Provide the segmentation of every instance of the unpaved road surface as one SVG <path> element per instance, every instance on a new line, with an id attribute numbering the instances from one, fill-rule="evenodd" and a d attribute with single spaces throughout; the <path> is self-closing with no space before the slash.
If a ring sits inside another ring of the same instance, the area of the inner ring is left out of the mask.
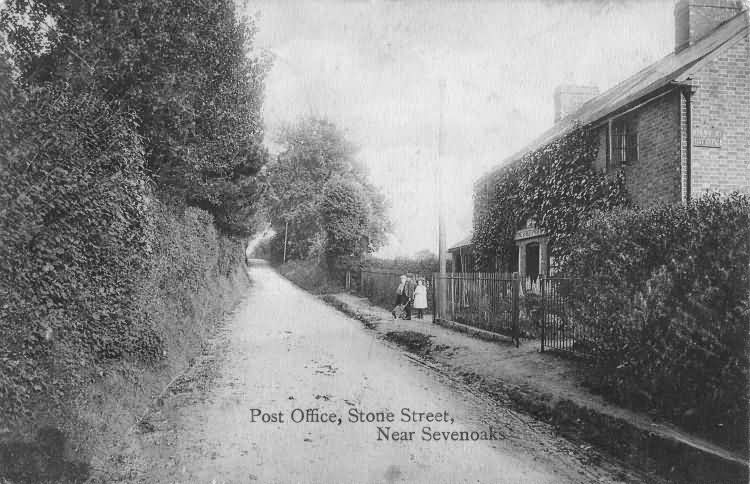
<path id="1" fill-rule="evenodd" d="M 411 360 L 397 348 L 377 338 L 359 322 L 345 316 L 290 283 L 268 267 L 258 263 L 249 268 L 253 286 L 248 297 L 225 326 L 212 349 L 185 378 L 176 382 L 161 406 L 156 406 L 120 454 L 111 457 L 99 479 L 109 482 L 180 483 L 498 483 L 580 483 L 635 482 L 630 474 L 612 463 L 586 461 L 576 446 L 558 437 L 544 424 L 516 415 Z M 425 440 L 424 427 L 450 438 L 450 432 L 493 432 L 497 440 L 461 441 Z M 353 423 L 350 412 L 394 413 L 394 423 Z M 448 422 L 403 422 L 403 410 L 440 413 Z M 335 413 L 334 423 L 291 422 L 302 415 L 299 410 L 316 409 L 318 413 Z M 252 422 L 253 408 L 278 417 L 281 412 L 283 421 Z M 411 440 L 386 440 L 379 428 L 397 432 Z"/>

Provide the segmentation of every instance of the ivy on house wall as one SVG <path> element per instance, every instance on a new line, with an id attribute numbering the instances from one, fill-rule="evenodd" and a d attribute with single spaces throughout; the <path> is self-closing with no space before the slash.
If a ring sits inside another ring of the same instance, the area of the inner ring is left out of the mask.
<path id="1" fill-rule="evenodd" d="M 578 126 L 574 130 L 537 150 L 527 153 L 519 160 L 479 180 L 475 186 L 474 198 L 473 241 L 477 253 L 476 270 L 495 270 L 495 260 L 501 269 L 512 265 L 515 254 L 514 234 L 531 218 L 537 226 L 549 234 L 551 245 L 551 255 L 556 258 L 565 258 L 565 241 L 576 231 L 581 220 L 594 211 L 629 205 L 622 170 L 607 175 L 595 169 L 594 165 L 599 147 L 598 139 L 594 130 Z"/>

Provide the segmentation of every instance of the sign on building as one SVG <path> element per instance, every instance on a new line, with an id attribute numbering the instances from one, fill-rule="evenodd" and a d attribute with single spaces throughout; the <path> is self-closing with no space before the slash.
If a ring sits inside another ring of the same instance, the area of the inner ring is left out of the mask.
<path id="1" fill-rule="evenodd" d="M 697 128 L 693 134 L 693 142 L 694 146 L 704 147 L 719 148 L 721 147 L 721 142 L 722 134 L 721 130 L 706 128 Z"/>

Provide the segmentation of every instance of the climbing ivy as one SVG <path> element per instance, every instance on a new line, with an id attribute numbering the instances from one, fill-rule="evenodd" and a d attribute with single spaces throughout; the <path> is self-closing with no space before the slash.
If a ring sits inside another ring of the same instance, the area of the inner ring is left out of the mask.
<path id="1" fill-rule="evenodd" d="M 474 201 L 474 228 L 473 243 L 477 253 L 476 270 L 493 270 L 493 260 L 497 260 L 502 268 L 511 264 L 514 254 L 514 235 L 530 218 L 550 236 L 552 256 L 556 258 L 565 258 L 565 242 L 577 229 L 581 221 L 591 212 L 629 205 L 625 189 L 624 174 L 621 170 L 608 174 L 600 172 L 594 166 L 599 146 L 597 132 L 579 125 L 567 134 L 536 150 L 527 153 L 519 160 L 483 177 L 475 184 Z"/>

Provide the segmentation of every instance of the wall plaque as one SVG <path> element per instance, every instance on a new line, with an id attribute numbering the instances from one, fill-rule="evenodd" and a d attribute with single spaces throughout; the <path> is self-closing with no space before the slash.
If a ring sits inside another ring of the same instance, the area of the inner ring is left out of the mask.
<path id="1" fill-rule="evenodd" d="M 515 239 L 516 240 L 528 239 L 528 238 L 545 236 L 546 234 L 542 229 L 534 227 L 528 228 L 521 229 L 516 232 Z"/>
<path id="2" fill-rule="evenodd" d="M 715 129 L 701 128 L 695 130 L 693 133 L 693 145 L 702 147 L 721 148 L 721 143 L 722 134 L 721 130 Z"/>

